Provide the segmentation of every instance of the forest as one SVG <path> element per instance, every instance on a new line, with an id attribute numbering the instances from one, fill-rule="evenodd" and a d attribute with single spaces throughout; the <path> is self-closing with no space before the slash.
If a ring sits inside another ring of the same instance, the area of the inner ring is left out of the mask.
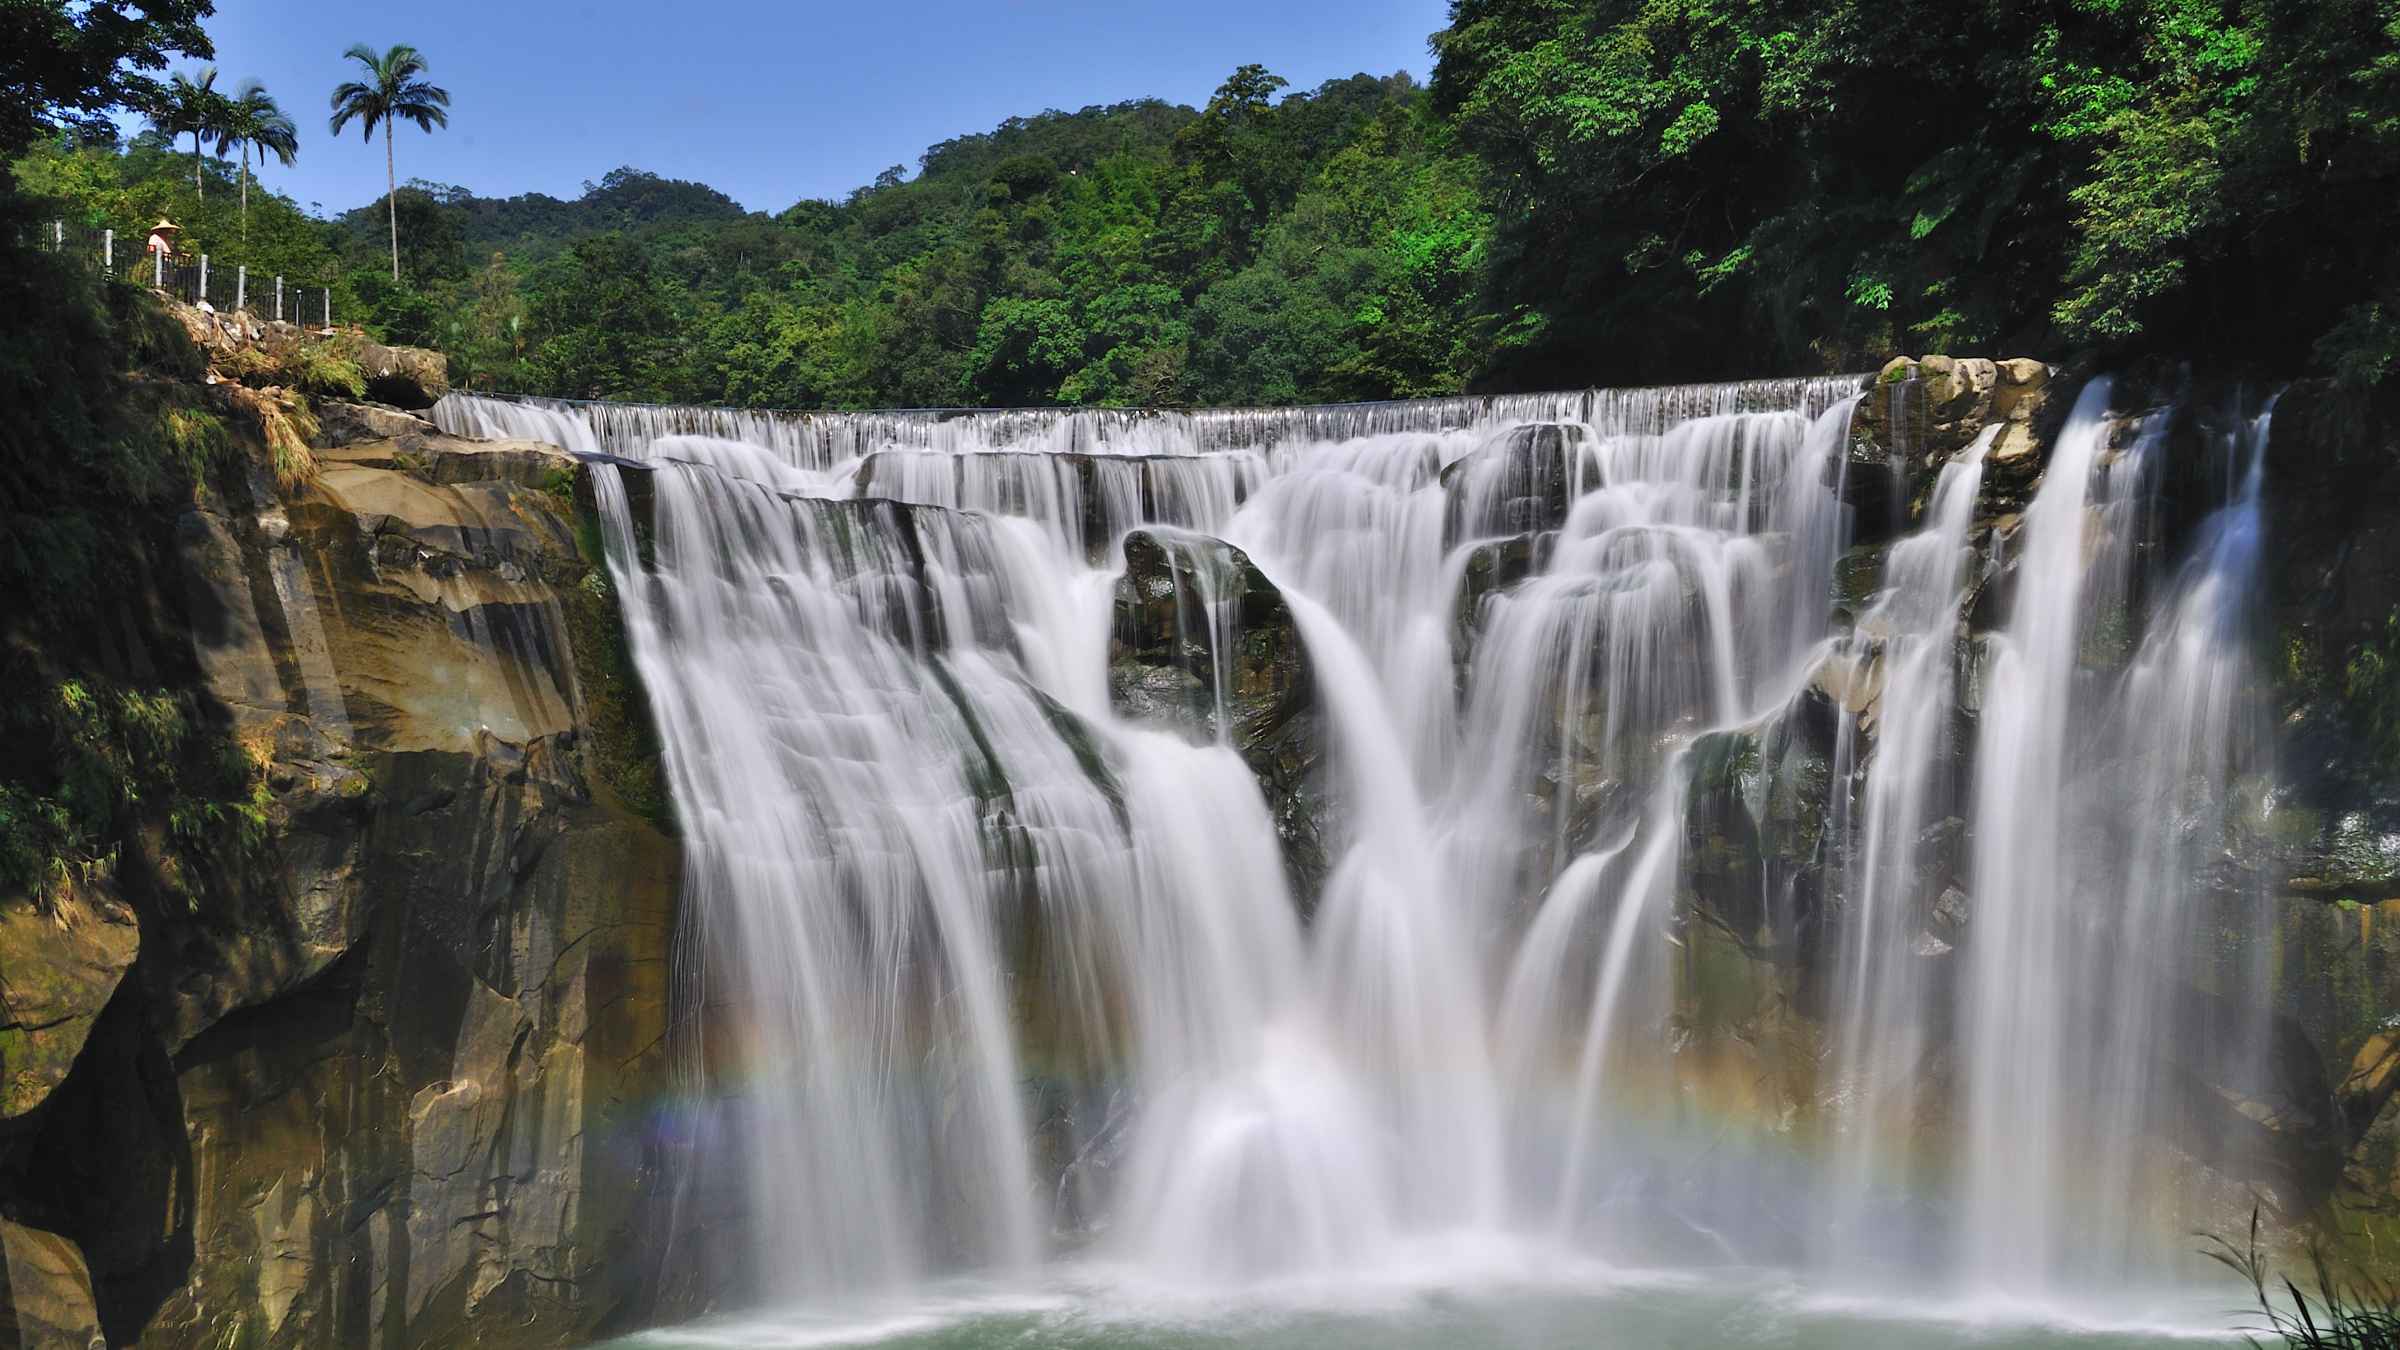
<path id="1" fill-rule="evenodd" d="M 627 166 L 568 201 L 537 194 L 495 199 L 417 179 L 395 193 L 399 280 L 385 274 L 386 202 L 328 215 L 250 184 L 242 207 L 223 158 L 182 154 L 171 137 L 54 129 L 15 160 L 16 187 L 56 215 L 137 230 L 159 212 L 263 267 L 330 283 L 337 309 L 388 341 L 439 347 L 465 387 L 569 396 L 781 407 L 1268 404 L 1857 369 L 1896 351 L 2009 349 L 2066 361 L 2165 351 L 2213 366 L 2377 385 L 2400 359 L 2400 268 L 2387 245 L 2400 192 L 2400 0 L 1989 0 L 1935 9 L 1821 0 L 1457 0 L 1448 29 L 1431 35 L 1432 79 L 1362 74 L 1300 91 L 1255 64 L 1233 72 L 1201 110 L 1150 100 L 1026 116 L 936 145 L 843 198 L 753 214 L 711 188 Z"/>

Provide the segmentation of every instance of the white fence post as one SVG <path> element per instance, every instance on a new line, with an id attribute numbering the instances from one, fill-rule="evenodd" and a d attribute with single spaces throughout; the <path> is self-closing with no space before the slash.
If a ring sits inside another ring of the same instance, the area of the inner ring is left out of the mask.
<path id="1" fill-rule="evenodd" d="M 209 254 L 201 253 L 199 257 L 198 289 L 194 304 L 207 304 L 208 294 Z"/>
<path id="2" fill-rule="evenodd" d="M 246 264 L 237 266 L 237 287 L 235 311 L 240 312 L 246 308 Z"/>
<path id="3" fill-rule="evenodd" d="M 63 251 L 64 238 L 63 233 L 63 220 L 54 219 L 54 251 Z"/>
<path id="4" fill-rule="evenodd" d="M 153 250 L 152 255 L 154 262 L 154 288 L 163 289 L 163 271 L 165 255 L 163 251 Z"/>
<path id="5" fill-rule="evenodd" d="M 113 275 L 113 227 L 103 231 L 104 272 Z"/>
<path id="6" fill-rule="evenodd" d="M 275 279 L 275 318 L 279 323 L 284 317 L 284 280 L 279 274 Z"/>

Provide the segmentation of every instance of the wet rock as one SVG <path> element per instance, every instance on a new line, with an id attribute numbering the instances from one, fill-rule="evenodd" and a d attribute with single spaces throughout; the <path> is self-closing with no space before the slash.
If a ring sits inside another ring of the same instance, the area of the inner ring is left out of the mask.
<path id="1" fill-rule="evenodd" d="M 2353 1137 L 2363 1137 L 2400 1089 L 2400 1031 L 2380 1030 L 2370 1035 L 2353 1053 L 2349 1067 L 2336 1092 Z"/>
<path id="2" fill-rule="evenodd" d="M 1837 626 L 1852 623 L 1867 610 L 1882 589 L 1888 550 L 1881 544 L 1867 544 L 1849 548 L 1835 561 L 1833 577 L 1835 611 L 1833 617 Z"/>
<path id="3" fill-rule="evenodd" d="M 1720 924 L 1755 950 L 1790 964 L 1803 959 L 1801 942 L 1818 918 L 1829 882 L 1826 832 L 1833 817 L 1832 794 L 1842 790 L 1832 770 L 1837 714 L 1831 701 L 1813 690 L 1757 724 L 1703 735 L 1691 746 L 1682 888 Z"/>
<path id="4" fill-rule="evenodd" d="M 1844 457 L 1834 465 L 1835 481 L 1829 485 L 1850 512 L 1850 536 L 1858 545 L 1881 546 L 1905 531 L 1908 477 L 1904 464 L 1889 456 L 1875 441 L 1854 436 Z"/>
<path id="5" fill-rule="evenodd" d="M 1750 1122 L 1771 1132 L 1792 1117 L 1812 1099 L 1814 1070 L 1826 1053 L 1820 1028 L 1800 1010 L 1794 993 L 1800 978 L 1783 954 L 1761 950 L 1749 935 L 1734 933 L 1705 911 L 1674 927 L 1682 950 L 1675 969 L 1673 1028 L 1677 1045 L 1675 1071 L 1678 1090 L 1713 1119 Z M 1726 1221 L 1746 1210 L 1758 1222 L 1756 1194 L 1718 1197 Z M 1793 1216 L 1800 1231 L 1806 1231 L 1806 1216 Z"/>
<path id="6" fill-rule="evenodd" d="M 1474 646 L 1486 627 L 1491 600 L 1545 567 L 1557 535 L 1549 534 L 1519 535 L 1475 545 L 1466 559 L 1454 608 L 1453 645 L 1458 665 L 1463 672 Z"/>
<path id="7" fill-rule="evenodd" d="M 1870 651 L 1837 651 L 1828 655 L 1811 677 L 1812 686 L 1823 693 L 1842 709 L 1865 722 L 1870 722 L 1882 695 L 1885 676 L 1884 654 L 1878 645 Z"/>
<path id="8" fill-rule="evenodd" d="M 440 486 L 486 483 L 505 483 L 557 493 L 570 491 L 580 462 L 575 456 L 554 446 L 527 440 L 478 441 L 454 437 L 429 429 L 404 428 L 386 436 L 353 438 L 321 449 L 316 457 L 322 466 L 391 470 L 419 482 Z M 646 481 L 648 466 L 637 466 Z"/>
<path id="9" fill-rule="evenodd" d="M 1447 496 L 1446 539 L 1453 544 L 1468 538 L 1555 531 L 1564 525 L 1575 498 L 1600 482 L 1600 466 L 1587 427 L 1572 423 L 1539 423 L 1515 427 L 1493 443 L 1477 449 L 1441 469 L 1440 480 Z"/>
<path id="10" fill-rule="evenodd" d="M 1320 767 L 1323 733 L 1304 644 L 1283 597 L 1239 549 L 1204 536 L 1137 530 L 1123 540 L 1125 569 L 1117 581 L 1109 669 L 1112 702 L 1122 715 L 1175 730 L 1197 744 L 1223 737 L 1256 775 L 1278 829 L 1287 872 L 1304 911 L 1312 911 L 1328 868 Z"/>
<path id="11" fill-rule="evenodd" d="M 2185 984 L 2174 987 L 2166 1025 L 2178 1032 L 2158 1047 L 2159 1061 L 2180 1109 L 2168 1117 L 2175 1144 L 2209 1167 L 2250 1187 L 2270 1190 L 2285 1213 L 2310 1213 L 2325 1204 L 2341 1181 L 2344 1158 L 2354 1143 L 2320 1054 L 2299 1022 L 2279 1012 L 2263 1011 L 2244 998 Z"/>

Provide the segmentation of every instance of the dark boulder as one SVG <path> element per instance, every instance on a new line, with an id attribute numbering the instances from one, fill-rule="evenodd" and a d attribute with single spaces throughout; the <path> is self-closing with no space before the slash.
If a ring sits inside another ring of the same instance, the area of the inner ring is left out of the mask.
<path id="1" fill-rule="evenodd" d="M 1305 646 L 1282 594 L 1241 551 L 1212 537 L 1136 530 L 1124 539 L 1125 569 L 1117 581 L 1109 673 L 1112 701 L 1120 715 L 1175 730 L 1196 743 L 1222 739 L 1238 753 L 1256 776 L 1276 824 L 1296 899 L 1310 911 L 1328 869 L 1321 764 L 1324 737 Z"/>

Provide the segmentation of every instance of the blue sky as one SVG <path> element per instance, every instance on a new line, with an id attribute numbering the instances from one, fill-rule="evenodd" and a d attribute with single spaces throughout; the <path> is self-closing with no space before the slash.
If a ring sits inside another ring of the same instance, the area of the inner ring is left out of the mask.
<path id="1" fill-rule="evenodd" d="M 293 169 L 269 166 L 266 181 L 303 204 L 343 211 L 382 193 L 384 157 L 351 130 L 337 143 L 325 132 L 326 98 L 351 67 L 340 55 L 352 42 L 416 44 L 453 98 L 451 127 L 430 137 L 404 125 L 397 144 L 399 172 L 502 195 L 536 190 L 567 198 L 620 163 L 712 184 L 753 209 L 778 210 L 803 196 L 840 196 L 896 162 L 911 168 L 926 145 L 1022 114 L 1151 96 L 1197 105 L 1240 63 L 1259 61 L 1301 88 L 1355 72 L 1429 74 L 1426 36 L 1446 23 L 1446 0 L 1063 0 L 1040 4 L 966 0 L 886 0 L 847 4 L 669 0 L 538 0 L 420 0 L 407 6 L 339 0 L 220 0 L 209 28 L 226 87 L 262 78 L 300 128 L 302 153 Z"/>

